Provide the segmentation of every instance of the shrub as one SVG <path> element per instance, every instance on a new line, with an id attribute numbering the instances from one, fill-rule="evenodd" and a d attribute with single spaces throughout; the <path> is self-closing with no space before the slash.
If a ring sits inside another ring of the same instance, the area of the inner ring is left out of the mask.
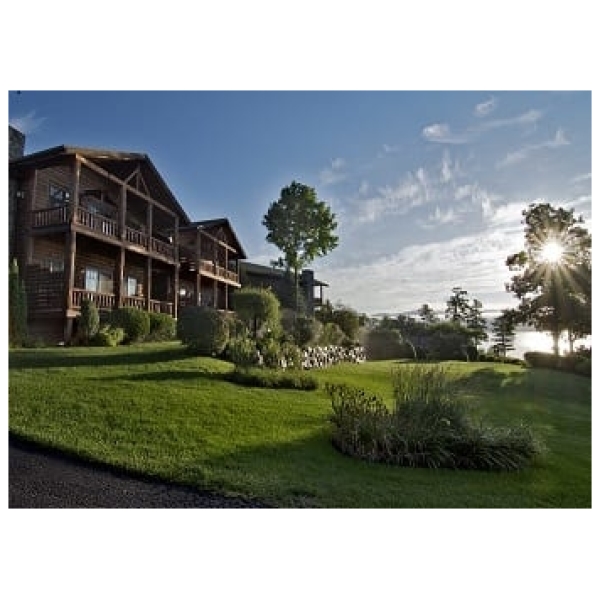
<path id="1" fill-rule="evenodd" d="M 311 317 L 298 316 L 293 324 L 292 335 L 294 342 L 297 346 L 304 347 L 310 344 L 320 332 L 322 328 L 317 320 Z"/>
<path id="2" fill-rule="evenodd" d="M 150 318 L 147 312 L 133 307 L 121 307 L 111 312 L 109 320 L 109 324 L 115 328 L 122 328 L 125 334 L 124 343 L 134 343 L 142 341 L 147 337 L 150 331 Z"/>
<path id="3" fill-rule="evenodd" d="M 169 314 L 149 312 L 149 323 L 150 327 L 147 339 L 154 341 L 166 341 L 174 339 L 176 335 L 176 320 Z"/>
<path id="4" fill-rule="evenodd" d="M 231 372 L 224 375 L 225 379 L 233 383 L 240 385 L 264 388 L 279 389 L 288 389 L 308 391 L 316 390 L 318 387 L 318 381 L 312 376 L 302 372 L 296 371 L 278 371 L 267 369 L 252 368 L 248 369 L 240 369 L 236 368 Z"/>
<path id="5" fill-rule="evenodd" d="M 259 361 L 259 353 L 255 341 L 247 337 L 237 337 L 229 340 L 225 353 L 226 358 L 239 367 L 246 368 L 257 365 Z"/>
<path id="6" fill-rule="evenodd" d="M 257 338 L 262 330 L 266 330 L 277 331 L 280 326 L 280 304 L 276 295 L 269 289 L 248 286 L 243 288 L 236 290 L 232 297 L 233 307 L 238 317 L 246 326 L 248 330 L 252 333 L 252 337 Z"/>
<path id="7" fill-rule="evenodd" d="M 122 343 L 125 337 L 125 333 L 123 329 L 119 327 L 113 327 L 109 325 L 105 325 L 101 327 L 92 340 L 94 345 L 108 347 L 115 347 Z"/>
<path id="8" fill-rule="evenodd" d="M 447 378 L 444 370 L 436 366 L 416 365 L 412 368 L 399 370 L 392 375 L 395 400 L 394 410 L 390 411 L 381 399 L 349 386 L 328 384 L 326 389 L 332 401 L 333 444 L 344 453 L 371 461 L 413 467 L 448 468 L 509 471 L 524 468 L 542 451 L 541 447 L 529 428 L 523 424 L 509 428 L 493 428 L 474 424 L 469 417 L 467 405 L 456 401 L 454 387 Z"/>
<path id="9" fill-rule="evenodd" d="M 524 354 L 524 359 L 528 366 L 535 368 L 543 368 L 556 369 L 558 364 L 558 358 L 555 354 L 551 353 L 537 352 L 528 352 Z"/>
<path id="10" fill-rule="evenodd" d="M 337 324 L 329 322 L 324 325 L 318 341 L 320 346 L 337 346 L 342 344 L 346 338 L 345 334 L 343 332 Z"/>
<path id="11" fill-rule="evenodd" d="M 397 331 L 390 329 L 374 329 L 366 332 L 364 340 L 364 345 L 366 356 L 368 360 L 384 360 L 404 358 L 414 358 L 413 352 L 407 345 L 403 344 Z"/>
<path id="12" fill-rule="evenodd" d="M 259 346 L 260 353 L 263 359 L 264 366 L 271 369 L 277 369 L 281 367 L 282 352 L 280 344 L 276 340 L 269 338 L 264 340 Z"/>
<path id="13" fill-rule="evenodd" d="M 83 299 L 81 303 L 81 310 L 77 325 L 77 341 L 81 344 L 85 345 L 89 344 L 98 332 L 100 325 L 100 321 L 99 312 L 95 304 L 90 299 Z"/>
<path id="14" fill-rule="evenodd" d="M 281 346 L 281 352 L 282 358 L 285 362 L 287 368 L 291 368 L 297 370 L 302 368 L 303 357 L 302 352 L 300 348 L 294 344 L 288 342 L 284 342 Z"/>
<path id="15" fill-rule="evenodd" d="M 177 336 L 188 348 L 192 353 L 202 356 L 217 356 L 223 352 L 229 339 L 229 327 L 226 317 L 215 309 L 207 307 L 189 306 L 182 309 L 177 322 Z"/>

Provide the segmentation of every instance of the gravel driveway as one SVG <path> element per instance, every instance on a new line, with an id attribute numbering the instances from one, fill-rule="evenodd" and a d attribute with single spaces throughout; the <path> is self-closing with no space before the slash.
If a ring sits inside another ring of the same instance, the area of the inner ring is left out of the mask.
<path id="1" fill-rule="evenodd" d="M 191 488 L 146 480 L 122 474 L 108 468 L 100 468 L 17 439 L 9 436 L 9 508 L 268 508 L 265 504 L 198 491 Z"/>

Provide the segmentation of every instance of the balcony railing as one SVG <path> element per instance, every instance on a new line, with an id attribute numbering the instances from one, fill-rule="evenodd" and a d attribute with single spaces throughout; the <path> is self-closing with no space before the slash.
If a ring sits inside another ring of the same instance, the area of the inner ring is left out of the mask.
<path id="1" fill-rule="evenodd" d="M 94 304 L 98 309 L 111 310 L 115 307 L 115 295 L 113 294 L 102 293 L 81 289 L 72 289 L 72 303 L 74 308 L 80 308 L 83 301 L 87 300 Z"/>
<path id="2" fill-rule="evenodd" d="M 215 264 L 211 261 L 202 259 L 198 261 L 201 274 L 214 275 L 222 279 L 232 282 L 239 283 L 239 276 L 236 272 L 229 270 L 224 267 Z"/>
<path id="3" fill-rule="evenodd" d="M 109 294 L 74 288 L 72 291 L 72 304 L 74 309 L 80 309 L 83 300 L 88 300 L 94 304 L 99 310 L 113 310 L 117 304 L 117 298 L 115 294 Z M 151 299 L 149 305 L 150 312 L 174 315 L 174 304 L 170 302 Z M 125 296 L 121 298 L 120 306 L 138 308 L 142 310 L 146 310 L 146 299 L 142 297 L 137 297 Z"/>
<path id="4" fill-rule="evenodd" d="M 74 221 L 77 226 L 109 240 L 116 241 L 120 240 L 120 229 L 117 221 L 90 211 L 78 205 L 75 210 Z M 150 236 L 144 232 L 125 226 L 124 231 L 124 240 L 128 243 L 134 245 L 171 260 L 175 260 L 177 256 L 177 250 L 174 245 Z M 68 224 L 70 217 L 69 206 L 66 205 L 52 208 L 32 211 L 31 216 L 32 227 L 36 229 Z"/>

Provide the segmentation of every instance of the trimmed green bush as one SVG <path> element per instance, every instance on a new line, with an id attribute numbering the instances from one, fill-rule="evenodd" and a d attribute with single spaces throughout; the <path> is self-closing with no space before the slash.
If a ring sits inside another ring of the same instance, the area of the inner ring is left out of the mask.
<path id="1" fill-rule="evenodd" d="M 559 357 L 552 353 L 536 352 L 528 352 L 524 354 L 524 359 L 528 366 L 535 368 L 542 368 L 557 369 Z"/>
<path id="2" fill-rule="evenodd" d="M 247 337 L 238 337 L 229 340 L 225 353 L 226 358 L 238 367 L 247 368 L 258 364 L 259 356 L 258 350 L 255 341 Z"/>
<path id="3" fill-rule="evenodd" d="M 259 345 L 259 349 L 262 356 L 264 366 L 271 369 L 276 369 L 281 368 L 282 351 L 279 343 L 273 339 L 265 339 Z"/>
<path id="4" fill-rule="evenodd" d="M 122 343 L 125 337 L 125 333 L 123 329 L 119 327 L 113 327 L 109 325 L 104 325 L 99 330 L 91 341 L 94 345 L 108 347 L 115 347 Z"/>
<path id="5" fill-rule="evenodd" d="M 394 410 L 390 410 L 380 398 L 367 394 L 362 390 L 343 385 L 328 384 L 326 388 L 332 402 L 333 444 L 343 453 L 366 460 L 404 466 L 419 467 L 509 471 L 525 468 L 542 452 L 541 446 L 527 426 L 522 424 L 508 428 L 495 428 L 473 423 L 469 417 L 467 405 L 456 400 L 455 391 L 442 368 L 428 365 L 416 365 L 411 369 L 399 370 L 392 375 L 395 400 Z"/>
<path id="6" fill-rule="evenodd" d="M 176 336 L 176 328 L 177 322 L 170 314 L 149 312 L 150 326 L 150 330 L 146 340 L 151 341 L 168 341 L 174 339 Z"/>
<path id="7" fill-rule="evenodd" d="M 261 369 L 257 368 L 243 369 L 236 368 L 231 372 L 224 375 L 225 379 L 235 384 L 253 387 L 277 389 L 287 389 L 307 391 L 317 390 L 318 386 L 318 382 L 315 377 L 300 371 L 278 371 L 270 369 Z"/>
<path id="8" fill-rule="evenodd" d="M 150 329 L 150 319 L 149 315 L 146 311 L 132 307 L 122 307 L 114 310 L 110 313 L 109 324 L 115 328 L 119 328 L 123 329 L 125 336 L 123 341 L 127 344 L 141 342 L 149 335 Z"/>
<path id="9" fill-rule="evenodd" d="M 100 327 L 100 321 L 99 312 L 95 304 L 90 299 L 83 299 L 81 303 L 81 310 L 80 315 L 77 321 L 77 342 L 83 345 L 89 344 L 98 332 Z"/>
<path id="10" fill-rule="evenodd" d="M 229 340 L 229 328 L 227 318 L 215 309 L 208 307 L 188 306 L 181 311 L 177 323 L 177 336 L 188 348 L 193 353 L 200 356 L 218 356 L 223 352 Z"/>
<path id="11" fill-rule="evenodd" d="M 284 342 L 281 346 L 281 353 L 282 357 L 286 364 L 286 368 L 291 368 L 297 370 L 302 369 L 303 356 L 302 352 L 300 348 L 294 344 L 288 342 Z"/>

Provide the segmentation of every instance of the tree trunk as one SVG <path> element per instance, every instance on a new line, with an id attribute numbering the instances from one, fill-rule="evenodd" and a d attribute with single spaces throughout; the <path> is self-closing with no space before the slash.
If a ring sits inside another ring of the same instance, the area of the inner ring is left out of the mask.
<path id="1" fill-rule="evenodd" d="M 553 344 L 553 352 L 555 356 L 559 356 L 559 344 L 560 332 L 559 332 L 555 330 L 555 331 L 552 332 Z"/>

